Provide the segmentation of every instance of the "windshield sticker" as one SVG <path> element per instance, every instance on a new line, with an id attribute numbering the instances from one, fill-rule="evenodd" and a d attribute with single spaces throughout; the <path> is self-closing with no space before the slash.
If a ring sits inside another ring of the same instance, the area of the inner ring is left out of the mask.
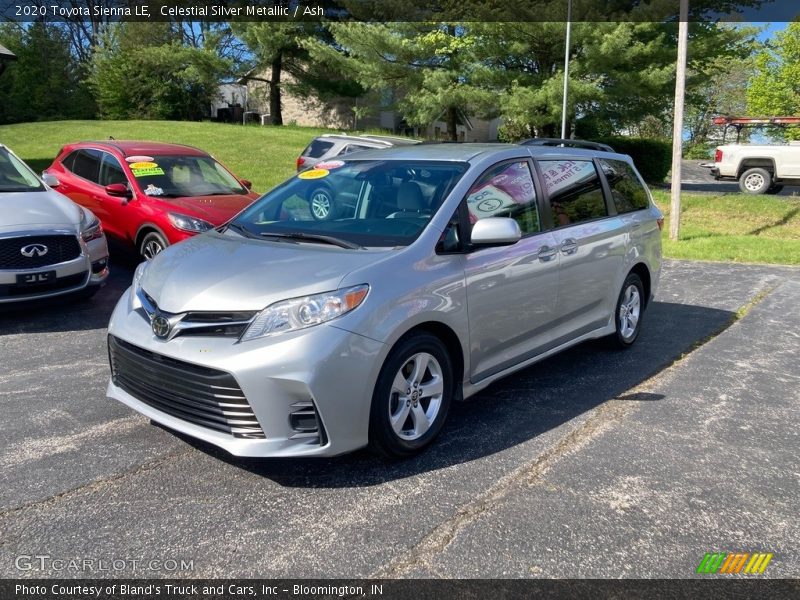
<path id="1" fill-rule="evenodd" d="M 328 170 L 320 168 L 317 168 L 306 171 L 304 171 L 298 174 L 298 178 L 307 180 L 318 179 L 328 176 L 329 172 Z"/>
<path id="2" fill-rule="evenodd" d="M 338 160 L 332 160 L 334 161 L 321 162 L 316 165 L 314 169 L 322 169 L 331 170 L 343 167 L 345 165 L 344 161 Z"/>
<path id="3" fill-rule="evenodd" d="M 142 177 L 164 175 L 163 169 L 153 162 L 138 162 L 130 165 L 133 175 L 138 178 Z"/>
<path id="4" fill-rule="evenodd" d="M 153 184 L 150 184 L 143 190 L 146 195 L 151 196 L 160 196 L 164 194 L 163 188 L 158 187 Z"/>
<path id="5" fill-rule="evenodd" d="M 157 168 L 159 166 L 155 162 L 149 161 L 138 161 L 140 162 L 131 163 L 129 167 L 133 170 L 144 170 L 153 168 Z"/>
<path id="6" fill-rule="evenodd" d="M 154 158 L 150 156 L 138 155 L 126 157 L 125 161 L 129 163 L 146 162 L 153 162 Z"/>

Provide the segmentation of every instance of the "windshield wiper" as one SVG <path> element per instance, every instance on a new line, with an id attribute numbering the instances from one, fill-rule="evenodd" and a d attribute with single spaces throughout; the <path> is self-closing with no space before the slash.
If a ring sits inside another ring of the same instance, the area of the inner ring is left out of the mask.
<path id="1" fill-rule="evenodd" d="M 285 233 L 263 232 L 259 235 L 263 237 L 271 237 L 281 239 L 287 239 L 295 241 L 324 243 L 348 249 L 363 249 L 364 247 L 349 241 L 331 236 L 297 232 Z"/>
<path id="2" fill-rule="evenodd" d="M 247 229 L 243 226 L 233 222 L 229 222 L 224 226 L 224 230 L 232 229 L 238 232 L 242 235 L 249 238 L 255 238 L 257 237 L 254 233 Z"/>

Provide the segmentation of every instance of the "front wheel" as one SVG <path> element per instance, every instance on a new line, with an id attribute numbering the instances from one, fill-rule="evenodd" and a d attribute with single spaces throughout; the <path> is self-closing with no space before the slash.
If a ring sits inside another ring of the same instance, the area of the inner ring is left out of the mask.
<path id="1" fill-rule="evenodd" d="M 615 332 L 610 338 L 614 346 L 624 349 L 630 347 L 636 340 L 639 334 L 646 300 L 644 296 L 643 285 L 640 277 L 634 273 L 630 273 L 625 279 L 616 304 L 615 313 Z"/>
<path id="2" fill-rule="evenodd" d="M 419 452 L 434 440 L 440 431 L 446 418 L 453 395 L 454 386 L 452 365 L 446 348 L 438 338 L 428 333 L 418 333 L 401 340 L 390 353 L 383 366 L 374 390 L 371 409 L 369 435 L 370 447 L 379 453 L 392 458 L 408 457 Z"/>
<path id="3" fill-rule="evenodd" d="M 164 250 L 169 245 L 165 238 L 160 233 L 152 231 L 143 236 L 139 246 L 139 254 L 146 260 L 151 260 L 158 254 Z"/>
<path id="4" fill-rule="evenodd" d="M 750 194 L 765 194 L 772 185 L 772 177 L 768 170 L 761 168 L 751 168 L 742 173 L 739 179 L 739 187 L 742 192 Z"/>

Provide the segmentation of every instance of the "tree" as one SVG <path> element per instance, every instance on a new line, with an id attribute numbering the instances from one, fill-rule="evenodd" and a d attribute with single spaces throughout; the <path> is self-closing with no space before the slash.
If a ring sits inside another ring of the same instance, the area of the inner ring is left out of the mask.
<path id="1" fill-rule="evenodd" d="M 89 83 L 96 96 L 101 115 L 106 118 L 119 118 L 196 120 L 207 116 L 209 106 L 218 94 L 219 83 L 230 70 L 230 63 L 212 50 L 186 46 L 176 39 L 169 23 L 136 23 L 130 22 L 111 27 L 101 38 L 99 45 L 92 57 Z"/>
<path id="2" fill-rule="evenodd" d="M 750 116 L 793 116 L 800 115 L 800 22 L 793 22 L 784 30 L 776 34 L 774 40 L 768 43 L 766 48 L 756 58 L 756 74 L 751 78 L 747 94 L 747 105 Z M 800 129 L 786 129 L 784 135 L 791 139 L 800 139 Z"/>
<path id="3" fill-rule="evenodd" d="M 443 23 L 420 23 L 399 22 L 390 24 L 362 23 L 339 23 L 329 25 L 336 44 L 325 46 L 318 44 L 308 46 L 313 60 L 338 67 L 339 71 L 355 79 L 365 88 L 380 91 L 392 91 L 398 99 L 397 105 L 410 125 L 425 127 L 437 119 L 445 120 L 451 140 L 457 140 L 457 126 L 467 114 L 489 114 L 496 105 L 496 97 L 485 84 L 489 82 L 487 68 L 478 61 L 476 51 L 478 41 L 466 26 Z"/>
<path id="4" fill-rule="evenodd" d="M 25 28 L 11 23 L 0 25 L 0 42 L 16 54 L 17 60 L 9 65 L 0 81 L 0 123 L 44 120 L 92 118 L 95 112 L 95 107 L 88 89 L 83 80 L 79 63 L 70 51 L 69 39 L 63 29 L 55 25 L 36 21 Z"/>

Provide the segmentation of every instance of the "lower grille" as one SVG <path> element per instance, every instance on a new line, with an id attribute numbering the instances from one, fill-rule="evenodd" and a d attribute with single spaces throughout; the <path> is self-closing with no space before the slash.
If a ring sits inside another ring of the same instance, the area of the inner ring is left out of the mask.
<path id="1" fill-rule="evenodd" d="M 41 235 L 4 238 L 0 238 L 0 269 L 31 269 L 58 264 L 78 258 L 82 252 L 76 235 L 62 235 Z M 35 245 L 35 251 L 30 252 L 31 256 L 22 255 L 22 248 L 28 248 L 32 250 Z"/>
<path id="2" fill-rule="evenodd" d="M 148 351 L 110 335 L 108 339 L 109 355 L 113 382 L 138 400 L 167 414 L 194 424 L 241 438 L 264 439 L 265 435 L 235 378 L 227 372 L 191 364 Z"/>
<path id="3" fill-rule="evenodd" d="M 56 279 L 50 282 L 30 285 L 4 284 L 0 284 L 0 297 L 4 297 L 31 296 L 39 294 L 44 294 L 81 286 L 87 280 L 87 275 L 85 272 Z"/>

